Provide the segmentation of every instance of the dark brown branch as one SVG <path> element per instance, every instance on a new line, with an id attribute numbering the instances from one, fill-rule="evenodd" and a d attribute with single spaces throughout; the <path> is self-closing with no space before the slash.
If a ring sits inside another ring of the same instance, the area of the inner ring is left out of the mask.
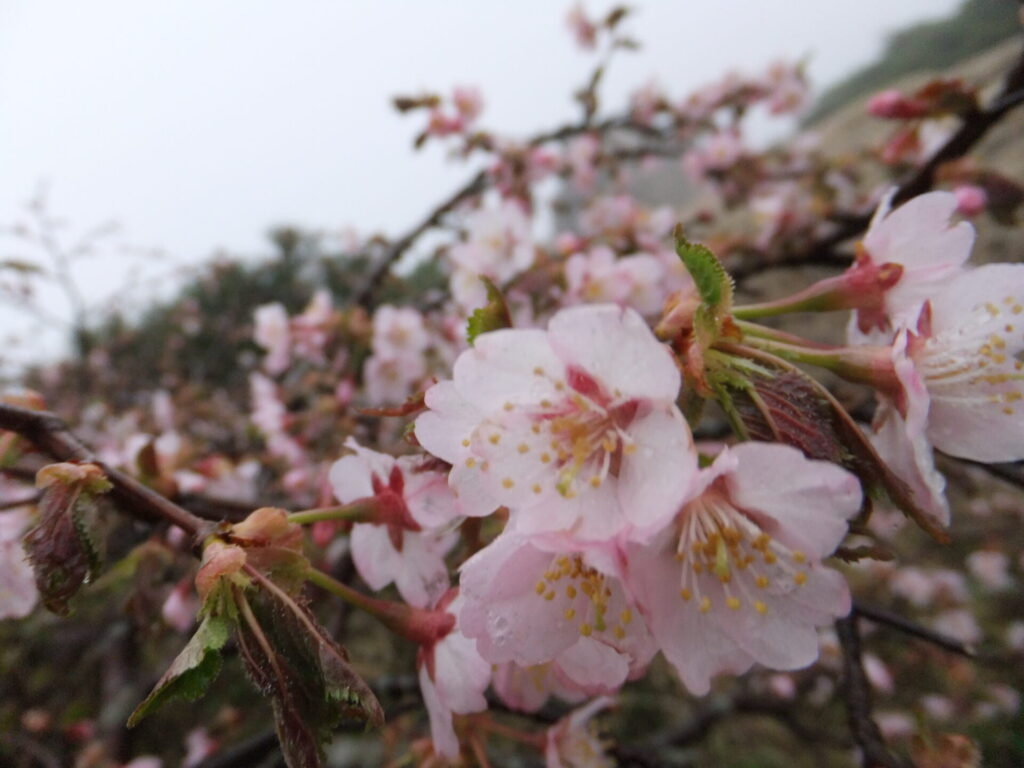
<path id="1" fill-rule="evenodd" d="M 862 765 L 866 768 L 908 768 L 910 764 L 890 751 L 886 745 L 872 715 L 871 689 L 862 664 L 860 638 L 857 613 L 838 620 L 835 626 L 842 653 L 842 679 L 841 694 L 846 705 L 848 722 L 853 738 L 862 751 Z"/>
<path id="2" fill-rule="evenodd" d="M 445 217 L 464 202 L 481 194 L 489 188 L 491 181 L 487 171 L 481 170 L 436 207 L 405 234 L 390 244 L 370 272 L 365 282 L 353 298 L 356 303 L 366 305 L 371 299 L 390 269 L 412 246 L 427 231 L 442 224 Z M 627 131 L 651 138 L 666 138 L 658 129 L 637 123 L 625 117 L 615 117 L 593 124 L 582 123 L 567 125 L 535 135 L 524 143 L 529 147 L 537 147 L 551 142 L 562 141 L 588 133 L 606 133 L 617 130 Z"/>
<path id="3" fill-rule="evenodd" d="M 113 485 L 112 495 L 125 511 L 150 522 L 164 520 L 181 528 L 198 540 L 210 532 L 214 526 L 147 487 L 131 476 L 105 464 L 71 433 L 66 424 L 55 414 L 30 410 L 0 403 L 0 429 L 18 433 L 55 461 L 89 462 L 98 465 Z"/>
<path id="4" fill-rule="evenodd" d="M 871 606 L 855 601 L 853 608 L 854 614 L 865 618 L 876 624 L 887 626 L 930 643 L 951 652 L 973 659 L 977 659 L 977 651 L 973 646 L 961 642 L 956 639 L 930 629 L 897 614 L 881 608 Z"/>
<path id="5" fill-rule="evenodd" d="M 925 163 L 913 171 L 898 184 L 891 203 L 895 206 L 932 189 L 939 166 L 965 155 L 1010 111 L 1024 103 L 1024 50 L 1016 62 L 1007 75 L 999 93 L 987 108 L 976 109 L 964 115 L 960 126 Z M 756 273 L 780 267 L 791 267 L 815 263 L 836 264 L 834 247 L 865 231 L 871 221 L 872 211 L 853 214 L 842 212 L 831 218 L 835 224 L 832 230 L 803 251 L 780 259 L 765 258 L 761 261 L 729 270 L 736 280 Z"/>

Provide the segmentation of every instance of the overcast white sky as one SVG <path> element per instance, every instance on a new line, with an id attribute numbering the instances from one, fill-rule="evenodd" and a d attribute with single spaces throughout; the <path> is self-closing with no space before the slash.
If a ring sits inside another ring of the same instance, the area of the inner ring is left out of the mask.
<path id="1" fill-rule="evenodd" d="M 122 227 L 121 239 L 138 246 L 162 248 L 176 262 L 196 263 L 219 249 L 262 252 L 268 227 L 290 222 L 328 231 L 352 224 L 361 233 L 404 229 L 465 177 L 467 169 L 445 163 L 439 148 L 413 155 L 409 144 L 423 119 L 397 116 L 389 106 L 390 95 L 467 83 L 481 86 L 488 104 L 482 122 L 507 134 L 525 134 L 575 117 L 569 95 L 591 68 L 592 58 L 572 46 L 563 20 L 570 3 L 551 0 L 281 0 L 140 2 L 131 0 L 0 0 L 0 223 L 11 223 L 42 181 L 48 185 L 51 208 L 81 230 L 114 218 Z M 617 60 L 605 88 L 608 104 L 621 104 L 629 91 L 653 75 L 674 94 L 682 94 L 732 69 L 755 72 L 775 58 L 810 55 L 810 73 L 816 84 L 831 82 L 876 55 L 885 33 L 917 19 L 943 15 L 958 6 L 958 0 L 860 0 L 856 3 L 815 0 L 637 0 L 629 30 L 644 44 L 641 53 Z M 89 292 L 98 297 L 118 283 L 126 267 L 110 261 L 102 275 L 89 278 Z M 11 315 L 0 308 L 0 327 L 14 328 Z M 596 14 L 612 3 L 587 3 Z M 0 259 L 13 253 L 5 242 Z"/>

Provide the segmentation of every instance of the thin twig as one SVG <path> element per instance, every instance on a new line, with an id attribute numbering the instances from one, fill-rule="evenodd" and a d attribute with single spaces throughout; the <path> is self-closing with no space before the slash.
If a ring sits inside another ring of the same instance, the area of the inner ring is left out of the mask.
<path id="1" fill-rule="evenodd" d="M 161 519 L 179 527 L 198 540 L 212 530 L 212 525 L 144 485 L 134 478 L 121 471 L 107 465 L 99 459 L 75 436 L 58 416 L 48 412 L 34 411 L 0 403 L 0 429 L 16 432 L 56 461 L 92 462 L 100 467 L 113 486 L 111 493 L 127 512 L 150 522 Z"/>
<path id="2" fill-rule="evenodd" d="M 866 768 L 907 768 L 910 764 L 889 750 L 873 717 L 870 685 L 863 667 L 857 613 L 852 613 L 847 617 L 837 620 L 835 626 L 842 653 L 843 679 L 841 689 L 841 694 L 846 705 L 848 722 L 853 738 L 862 751 L 862 765 Z"/>
<path id="3" fill-rule="evenodd" d="M 973 659 L 977 659 L 977 651 L 972 645 L 961 642 L 947 635 L 935 631 L 887 610 L 854 601 L 853 613 L 877 624 L 887 626 L 930 643 L 951 652 Z"/>

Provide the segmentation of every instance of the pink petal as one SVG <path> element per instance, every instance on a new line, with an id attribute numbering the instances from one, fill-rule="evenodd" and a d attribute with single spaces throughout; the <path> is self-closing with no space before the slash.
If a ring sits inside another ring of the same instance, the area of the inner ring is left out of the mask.
<path id="1" fill-rule="evenodd" d="M 772 519 L 780 530 L 765 530 L 782 541 L 793 540 L 792 548 L 805 548 L 818 557 L 824 557 L 832 553 L 847 531 L 847 521 L 859 511 L 862 497 L 859 483 L 855 476 L 838 466 L 829 462 L 809 460 L 798 449 L 778 444 L 747 442 L 729 449 L 739 460 L 738 470 L 725 476 L 731 500 L 742 510 Z"/>
<path id="2" fill-rule="evenodd" d="M 613 305 L 590 305 L 563 310 L 554 316 L 549 325 L 551 344 L 564 361 L 578 365 L 603 385 L 611 395 L 617 390 L 626 398 L 652 399 L 662 402 L 674 402 L 680 388 L 680 374 L 667 347 L 657 340 L 642 317 L 634 310 Z"/>

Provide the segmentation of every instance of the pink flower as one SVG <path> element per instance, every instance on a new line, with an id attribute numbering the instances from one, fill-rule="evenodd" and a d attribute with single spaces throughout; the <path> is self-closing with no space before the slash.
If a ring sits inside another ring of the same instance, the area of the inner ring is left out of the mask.
<path id="1" fill-rule="evenodd" d="M 467 221 L 468 237 L 466 241 L 451 247 L 450 256 L 455 266 L 451 287 L 455 301 L 467 309 L 481 306 L 486 299 L 485 291 L 478 278 L 483 275 L 501 286 L 533 264 L 534 256 L 530 220 L 518 204 L 509 201 L 497 209 L 481 209 L 470 215 Z"/>
<path id="2" fill-rule="evenodd" d="M 398 308 L 388 305 L 380 305 L 373 314 L 373 322 L 372 348 L 375 354 L 385 358 L 413 358 L 422 356 L 429 343 L 429 336 L 425 328 L 422 314 L 412 307 Z"/>
<path id="3" fill-rule="evenodd" d="M 290 361 L 290 343 L 289 321 L 286 309 L 282 304 L 276 302 L 258 307 L 254 314 L 255 323 L 254 340 L 267 352 L 262 365 L 270 375 L 280 374 L 286 369 Z"/>
<path id="4" fill-rule="evenodd" d="M 616 764 L 605 752 L 605 746 L 600 739 L 591 720 L 598 713 L 614 705 L 614 699 L 605 696 L 597 698 L 585 706 L 575 710 L 547 730 L 545 753 L 546 768 L 612 768 Z"/>
<path id="5" fill-rule="evenodd" d="M 387 510 L 388 524 L 356 523 L 351 531 L 351 548 L 353 561 L 361 577 L 373 590 L 381 590 L 393 581 L 405 602 L 419 608 L 431 606 L 449 589 L 448 573 L 444 557 L 456 541 L 453 524 L 462 518 L 459 506 L 447 485 L 445 474 L 425 468 L 423 460 L 410 457 L 393 457 L 364 448 L 349 437 L 345 445 L 355 452 L 336 461 L 330 471 L 330 481 L 337 499 L 344 504 L 373 496 Z"/>
<path id="6" fill-rule="evenodd" d="M 330 293 L 325 288 L 316 291 L 310 302 L 300 315 L 293 318 L 292 327 L 296 353 L 302 357 L 313 362 L 323 362 L 324 346 L 328 338 L 327 329 L 333 317 L 333 311 Z"/>
<path id="7" fill-rule="evenodd" d="M 367 402 L 373 405 L 392 405 L 400 403 L 408 397 L 426 374 L 426 362 L 423 356 L 393 357 L 375 354 L 365 360 L 363 369 L 364 387 Z"/>
<path id="8" fill-rule="evenodd" d="M 26 553 L 21 543 L 23 534 L 29 526 L 30 516 L 27 508 L 19 508 L 9 511 L 0 513 L 0 619 L 11 618 L 21 618 L 28 615 L 39 600 L 33 570 L 26 558 Z"/>
<path id="9" fill-rule="evenodd" d="M 950 636 L 963 643 L 970 644 L 977 644 L 982 638 L 982 632 L 973 614 L 965 609 L 953 609 L 945 612 L 936 617 L 932 623 L 933 628 L 939 632 Z"/>
<path id="10" fill-rule="evenodd" d="M 957 209 L 957 198 L 949 192 L 932 192 L 913 198 L 893 211 L 890 204 L 894 189 L 881 202 L 861 245 L 857 262 L 848 274 L 861 270 L 876 269 L 886 264 L 899 264 L 902 268 L 902 274 L 896 283 L 885 292 L 882 304 L 877 312 L 858 312 L 856 318 L 861 331 L 866 333 L 872 327 L 888 330 L 902 322 L 913 322 L 927 297 L 960 272 L 969 257 L 974 240 L 974 228 L 965 222 L 950 226 L 950 218 Z"/>
<path id="11" fill-rule="evenodd" d="M 688 688 L 698 695 L 709 691 L 711 677 L 722 672 L 743 673 L 756 661 L 772 669 L 791 670 L 809 666 L 818 656 L 817 627 L 849 612 L 850 597 L 842 575 L 821 565 L 821 559 L 832 553 L 847 531 L 846 521 L 860 509 L 861 493 L 856 478 L 834 464 L 809 460 L 789 446 L 750 442 L 723 451 L 700 476 L 694 493 L 675 519 L 649 546 L 629 546 L 627 579 L 648 616 L 655 639 Z"/>
<path id="12" fill-rule="evenodd" d="M 601 149 L 601 142 L 599 138 L 591 134 L 584 134 L 569 142 L 566 149 L 566 160 L 571 171 L 574 185 L 582 192 L 586 192 L 592 189 L 597 179 L 597 172 L 596 163 L 599 157 Z"/>
<path id="13" fill-rule="evenodd" d="M 168 595 L 161 608 L 161 615 L 166 623 L 180 633 L 185 634 L 193 627 L 199 607 L 198 599 L 192 589 L 191 579 L 186 578 L 177 584 Z"/>
<path id="14" fill-rule="evenodd" d="M 868 113 L 876 117 L 892 119 L 905 119 L 921 117 L 928 113 L 928 104 L 921 100 L 906 96 L 897 89 L 888 89 L 876 93 L 868 100 L 867 109 Z"/>
<path id="15" fill-rule="evenodd" d="M 611 302 L 631 307 L 644 315 L 653 315 L 660 311 L 667 295 L 664 265 L 659 259 L 648 254 L 638 254 L 618 259 L 610 248 L 598 246 L 591 249 L 586 254 L 578 253 L 568 259 L 564 267 L 567 285 L 567 303 L 586 302 Z"/>
<path id="16" fill-rule="evenodd" d="M 421 647 L 418 657 L 418 679 L 428 714 L 435 751 L 451 760 L 457 759 L 459 752 L 459 743 L 453 727 L 452 714 L 466 714 L 486 710 L 487 703 L 484 693 L 489 684 L 491 676 L 491 665 L 480 657 L 472 640 L 464 636 L 459 628 L 458 617 L 462 607 L 462 597 L 451 591 L 436 608 L 455 618 L 451 630 L 435 643 Z"/>
<path id="17" fill-rule="evenodd" d="M 986 462 L 1016 461 L 1024 457 L 1024 363 L 1020 359 L 1024 344 L 1024 265 L 993 264 L 966 271 L 947 280 L 945 286 L 933 293 L 919 320 L 916 334 L 901 329 L 892 348 L 894 369 L 901 386 L 896 402 L 905 417 L 908 439 L 915 439 L 923 432 L 935 447 L 953 456 Z"/>
<path id="18" fill-rule="evenodd" d="M 461 117 L 469 124 L 476 120 L 482 111 L 484 103 L 483 96 L 479 88 L 472 86 L 458 86 L 453 89 L 452 96 L 452 101 Z"/>
<path id="19" fill-rule="evenodd" d="M 526 712 L 538 711 L 552 695 L 570 703 L 577 703 L 587 696 L 585 692 L 566 678 L 556 663 L 547 663 L 524 667 L 512 661 L 493 666 L 492 683 L 495 692 L 505 705 L 514 710 Z"/>
<path id="20" fill-rule="evenodd" d="M 1009 559 L 1004 552 L 980 550 L 970 554 L 966 560 L 967 567 L 973 576 L 987 588 L 995 590 L 1004 589 L 1012 585 L 1013 581 L 1008 571 Z"/>
<path id="21" fill-rule="evenodd" d="M 964 216 L 971 217 L 977 216 L 985 210 L 988 204 L 988 195 L 984 188 L 974 185 L 961 185 L 956 187 L 953 191 L 957 201 L 957 212 Z"/>
<path id="22" fill-rule="evenodd" d="M 921 408 L 925 403 L 916 398 L 914 412 L 905 419 L 890 403 L 882 403 L 876 413 L 872 431 L 869 435 L 869 439 L 881 458 L 893 473 L 906 484 L 916 505 L 940 527 L 948 527 L 950 520 L 950 507 L 945 493 L 946 479 L 936 468 L 933 449 L 922 428 L 926 414 Z M 911 423 L 917 425 L 912 429 L 907 425 Z"/>
<path id="23" fill-rule="evenodd" d="M 574 37 L 576 44 L 583 49 L 592 49 L 596 46 L 597 26 L 587 16 L 581 3 L 577 3 L 570 10 L 566 18 L 567 23 Z"/>
<path id="24" fill-rule="evenodd" d="M 606 540 L 630 525 L 645 530 L 675 513 L 696 471 L 696 456 L 688 427 L 675 404 L 681 378 L 669 350 L 658 342 L 637 312 L 608 305 L 591 305 L 562 310 L 552 318 L 548 331 L 504 329 L 478 337 L 475 347 L 461 354 L 454 367 L 454 379 L 432 386 L 425 395 L 429 411 L 418 418 L 415 429 L 420 443 L 428 451 L 453 465 L 449 481 L 466 509 L 484 515 L 503 505 L 510 509 L 518 531 L 571 531 L 582 539 Z"/>
<path id="25" fill-rule="evenodd" d="M 807 94 L 807 82 L 804 76 L 802 66 L 785 62 L 776 62 L 770 66 L 764 84 L 765 96 L 769 112 L 774 115 L 784 114 L 798 110 L 803 104 Z"/>
<path id="26" fill-rule="evenodd" d="M 615 555 L 606 551 L 573 549 L 561 538 L 534 537 L 530 539 L 508 530 L 462 565 L 460 578 L 461 592 L 466 601 L 460 616 L 463 634 L 476 640 L 479 654 L 491 664 L 513 662 L 523 667 L 552 663 L 558 676 L 590 694 L 613 692 L 628 679 L 640 675 L 657 651 L 638 610 L 616 574 Z"/>

